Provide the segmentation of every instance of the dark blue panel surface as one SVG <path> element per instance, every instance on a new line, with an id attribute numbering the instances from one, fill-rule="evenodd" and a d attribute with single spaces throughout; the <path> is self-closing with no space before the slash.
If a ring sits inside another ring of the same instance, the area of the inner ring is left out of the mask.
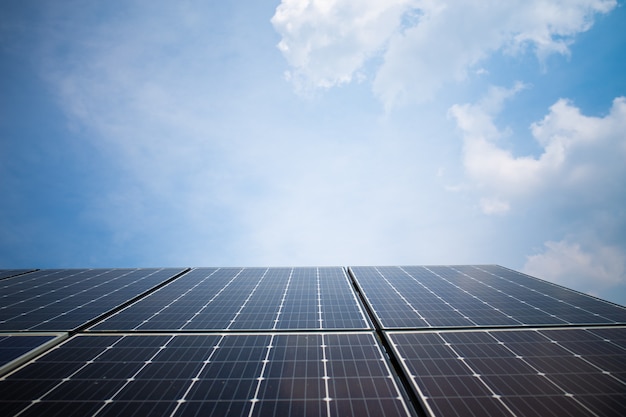
<path id="1" fill-rule="evenodd" d="M 626 309 L 619 306 L 496 266 L 406 266 L 402 267 L 351 267 L 356 279 L 381 326 L 388 329 L 401 328 L 482 327 L 587 324 L 617 324 L 626 323 Z"/>
<path id="2" fill-rule="evenodd" d="M 161 330 L 165 331 L 182 330 L 225 330 L 230 331 L 253 330 L 346 329 L 366 329 L 371 327 L 343 268 L 203 268 L 195 269 L 147 297 L 95 326 L 92 330 L 102 331 Z"/>
<path id="3" fill-rule="evenodd" d="M 519 416 L 550 415 L 584 416 L 588 415 L 623 416 L 626 411 L 626 328 L 563 328 L 551 330 L 517 330 L 417 332 L 390 332 L 389 337 L 393 348 L 419 396 L 434 416 L 459 415 L 481 415 L 486 416 L 515 415 Z"/>
<path id="4" fill-rule="evenodd" d="M 538 306 L 549 314 L 553 314 L 569 322 L 580 324 L 594 323 L 603 324 L 626 323 L 626 308 L 555 284 L 495 265 L 487 265 L 483 266 L 459 267 L 458 270 L 483 283 L 489 283 L 511 293 L 519 294 L 519 298 L 530 302 Z"/>
<path id="5" fill-rule="evenodd" d="M 138 269 L 45 270 L 37 271 L 23 276 L 0 281 L 0 331 L 63 331 L 72 330 L 108 311 L 158 285 L 182 271 L 178 269 L 147 269 Z"/>
<path id="6" fill-rule="evenodd" d="M 0 366 L 5 365 L 47 342 L 50 341 L 56 337 L 55 335 L 0 335 Z"/>
<path id="7" fill-rule="evenodd" d="M 407 416 L 411 414 L 372 333 L 295 333 L 283 334 L 267 333 L 263 334 L 190 335 L 76 336 L 0 382 L 0 403 L 6 415 L 39 415 L 62 411 L 64 415 L 144 415 L 219 415 L 256 416 L 305 414 L 319 416 L 333 415 L 350 416 Z"/>

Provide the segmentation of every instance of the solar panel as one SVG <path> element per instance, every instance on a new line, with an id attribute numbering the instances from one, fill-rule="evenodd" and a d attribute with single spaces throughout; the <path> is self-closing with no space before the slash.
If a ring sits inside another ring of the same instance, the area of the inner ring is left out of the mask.
<path id="1" fill-rule="evenodd" d="M 588 324 L 626 324 L 626 309 L 619 306 L 496 266 L 477 267 L 471 266 L 413 266 L 399 267 L 352 267 L 351 270 L 367 301 L 381 326 L 388 329 L 399 328 L 425 328 L 470 327 Z"/>
<path id="2" fill-rule="evenodd" d="M 277 416 L 290 415 L 325 416 L 408 416 L 412 414 L 372 333 L 339 332 L 331 333 L 303 333 L 110 335 L 82 335 L 76 336 L 25 366 L 0 380 L 0 411 L 4 415 L 82 415 L 115 416 L 119 415 L 184 416 Z"/>
<path id="3" fill-rule="evenodd" d="M 510 292 L 517 292 L 520 298 L 536 300 L 533 302 L 549 313 L 553 313 L 574 323 L 626 323 L 626 308 L 567 288 L 496 265 L 486 265 L 484 266 L 462 266 L 457 269 L 484 283 L 495 282 L 498 288 L 506 288 Z"/>
<path id="4" fill-rule="evenodd" d="M 406 331 L 393 331 L 388 333 L 393 349 L 424 405 L 432 416 L 464 415 L 469 416 L 537 415 L 572 416 L 583 415 L 626 416 L 626 327 L 609 328 L 569 328 L 530 330 Z"/>
<path id="5" fill-rule="evenodd" d="M 91 330 L 103 331 L 160 330 L 164 331 L 183 330 L 217 330 L 222 331 L 263 330 L 338 329 L 367 329 L 371 327 L 343 268 L 328 267 L 324 268 L 199 268 L 191 271 L 143 299 L 94 326 Z"/>
<path id="6" fill-rule="evenodd" d="M 0 281 L 0 331 L 61 331 L 72 330 L 156 286 L 180 273 L 182 269 L 93 269 L 71 270 L 44 270 L 33 272 L 23 276 Z"/>

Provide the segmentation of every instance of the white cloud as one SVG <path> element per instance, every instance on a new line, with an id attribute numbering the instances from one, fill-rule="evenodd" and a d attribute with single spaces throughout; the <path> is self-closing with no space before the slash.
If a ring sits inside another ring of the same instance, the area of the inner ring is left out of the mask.
<path id="1" fill-rule="evenodd" d="M 568 238 L 557 242 L 553 241 L 546 241 L 544 252 L 527 257 L 526 263 L 523 268 L 523 272 L 538 277 L 585 292 L 604 297 L 610 296 L 609 290 L 621 284 L 626 284 L 626 256 L 621 248 L 597 243 L 588 244 L 584 246 L 575 240 Z"/>
<path id="2" fill-rule="evenodd" d="M 455 1 L 399 0 L 382 2 L 375 0 L 313 0 L 309 1 L 283 0 L 272 20 L 275 28 L 282 37 L 279 47 L 293 69 L 292 74 L 297 86 L 306 85 L 327 87 L 351 81 L 356 73 L 373 57 L 380 57 L 382 61 L 373 81 L 373 92 L 389 108 L 399 102 L 428 100 L 445 83 L 466 78 L 470 69 L 480 72 L 486 71 L 479 63 L 496 51 L 515 54 L 531 49 L 541 60 L 552 53 L 567 54 L 569 45 L 575 35 L 590 28 L 595 14 L 606 13 L 616 6 L 616 0 L 532 0 L 488 1 L 460 0 Z"/>
<path id="3" fill-rule="evenodd" d="M 389 0 L 382 2 L 378 0 L 283 0 L 272 19 L 272 23 L 282 37 L 278 47 L 293 68 L 288 74 L 298 88 L 320 87 L 325 88 L 352 81 L 354 75 L 366 61 L 379 51 L 397 29 L 405 10 L 415 0 Z"/>
<path id="4" fill-rule="evenodd" d="M 542 193 L 558 191 L 573 200 L 584 198 L 599 201 L 612 195 L 619 187 L 615 179 L 626 176 L 626 168 L 623 162 L 626 158 L 626 98 L 615 98 L 609 114 L 603 117 L 584 116 L 572 103 L 562 99 L 551 106 L 548 114 L 540 121 L 532 124 L 530 130 L 532 137 L 544 149 L 539 156 L 517 156 L 505 147 L 505 139 L 512 134 L 508 129 L 499 129 L 494 122 L 494 118 L 499 111 L 503 101 L 521 88 L 517 86 L 510 90 L 493 87 L 484 99 L 475 104 L 454 105 L 450 110 L 450 114 L 456 121 L 464 136 L 464 163 L 467 173 L 481 192 L 493 195 L 503 201 L 533 198 Z"/>
<path id="5" fill-rule="evenodd" d="M 460 81 L 467 77 L 469 68 L 481 69 L 478 65 L 491 54 L 497 51 L 514 54 L 530 49 L 541 58 L 553 53 L 566 54 L 573 36 L 590 28 L 594 14 L 611 10 L 617 3 L 613 0 L 601 0 L 557 1 L 551 0 L 481 1 L 466 0 L 462 1 L 429 3 L 423 10 L 424 15 L 420 23 L 394 38 L 385 54 L 384 63 L 377 74 L 374 83 L 374 92 L 389 107 L 397 102 L 430 99 L 442 84 L 453 80 Z"/>

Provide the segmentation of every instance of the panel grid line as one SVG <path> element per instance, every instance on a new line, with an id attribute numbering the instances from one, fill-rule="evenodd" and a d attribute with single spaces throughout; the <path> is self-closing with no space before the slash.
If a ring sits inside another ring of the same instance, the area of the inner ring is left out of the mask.
<path id="1" fill-rule="evenodd" d="M 200 377 L 218 349 L 219 349 L 221 344 L 225 337 L 225 335 L 221 335 L 220 339 L 216 343 L 211 350 L 207 358 L 203 361 L 202 365 L 198 371 L 195 375 L 191 380 L 191 382 L 181 397 L 181 398 L 176 401 L 176 405 L 170 415 L 172 417 L 176 414 L 181 405 L 187 401 L 187 397 L 193 388 L 195 384 L 199 381 Z"/>
<path id="2" fill-rule="evenodd" d="M 504 342 L 500 340 L 491 332 L 486 332 L 487 334 L 507 350 L 511 352 L 517 359 L 523 362 L 537 373 L 537 374 L 562 391 L 563 395 L 570 397 L 575 401 L 582 407 L 595 416 L 600 417 L 599 415 L 587 407 L 574 396 L 550 378 L 545 374 L 528 362 L 523 356 L 516 352 L 508 345 Z"/>
<path id="3" fill-rule="evenodd" d="M 55 281 L 46 281 L 37 285 L 30 285 L 26 288 L 10 294 L 3 294 L 0 298 L 4 298 L 13 294 L 26 292 L 35 289 L 74 277 L 90 270 L 76 270 L 74 274 L 68 275 L 63 275 L 63 270 L 57 270 L 52 272 L 46 271 L 36 271 L 41 273 L 39 274 L 34 274 L 26 279 L 5 281 L 0 285 L 0 289 L 4 290 L 9 288 L 16 287 L 25 286 L 28 282 L 33 281 L 52 275 L 58 274 L 59 276 Z M 30 299 L 19 301 L 21 302 L 37 298 L 39 297 L 36 296 Z M 58 288 L 66 288 L 76 283 Z M 10 304 L 0 307 L 3 308 L 11 306 Z M 106 272 L 104 269 L 102 273 Z"/>
<path id="4" fill-rule="evenodd" d="M 249 401 L 251 402 L 250 410 L 247 416 L 252 417 L 253 415 L 254 409 L 256 405 L 260 400 L 258 395 L 259 395 L 260 388 L 262 383 L 265 378 L 264 376 L 267 365 L 270 362 L 269 359 L 270 352 L 273 347 L 275 335 L 272 335 L 269 343 L 266 348 L 266 352 L 262 364 L 260 375 L 257 379 L 258 379 L 253 398 Z"/>
<path id="5" fill-rule="evenodd" d="M 583 328 L 572 327 L 498 329 L 448 330 L 396 330 L 389 332 L 391 349 L 401 360 L 402 367 L 412 380 L 412 386 L 432 416 L 444 416 L 453 409 L 460 415 L 487 415 L 500 416 L 502 411 L 488 406 L 487 392 L 482 392 L 475 387 L 473 381 L 480 379 L 490 390 L 490 397 L 495 401 L 495 397 L 517 415 L 622 415 L 626 407 L 623 401 L 626 397 L 626 376 L 623 365 L 626 360 L 626 327 L 612 326 Z M 484 413 L 476 414 L 482 408 Z"/>
<path id="6" fill-rule="evenodd" d="M 102 282 L 94 286 L 69 295 L 60 299 L 56 299 L 50 303 L 38 306 L 32 310 L 20 313 L 20 315 L 25 315 L 67 300 L 80 294 L 109 283 L 125 276 L 129 275 L 132 271 L 130 271 L 122 275 L 114 277 L 107 281 Z M 23 299 L 11 304 L 3 305 L 0 309 L 5 309 L 34 300 L 41 297 L 42 293 L 30 298 Z M 82 281 L 77 281 L 61 287 L 57 289 L 50 290 L 49 293 L 54 293 L 59 291 L 82 283 Z M 87 279 L 90 280 L 106 274 L 109 271 L 104 271 L 101 273 Z M 45 285 L 39 285 L 29 288 L 38 288 Z M 0 320 L 1 324 L 10 320 Z M 7 297 L 13 294 L 6 294 L 1 297 Z M 27 291 L 25 290 L 21 290 L 17 292 L 20 293 Z M 69 276 L 70 277 L 80 274 L 79 273 Z M 69 278 L 67 276 L 61 279 Z M 87 304 L 92 302 L 90 300 Z"/>
<path id="7" fill-rule="evenodd" d="M 61 270 L 52 273 L 42 271 L 34 272 L 35 278 L 26 282 L 19 282 L 9 288 L 4 287 L 2 297 L 11 301 L 0 310 L 0 329 L 7 331 L 75 331 L 95 320 L 139 297 L 162 283 L 175 278 L 184 271 L 172 268 L 127 269 Z M 59 284 L 55 287 L 49 283 L 41 283 L 51 276 L 57 277 L 52 284 Z M 30 288 L 36 295 L 26 292 L 24 288 Z"/>
<path id="8" fill-rule="evenodd" d="M 130 286 L 130 284 L 133 284 L 137 281 L 133 281 L 133 282 L 122 285 L 121 287 L 117 288 L 110 292 L 102 295 L 98 297 L 91 299 L 85 303 L 77 306 L 71 309 L 65 311 L 59 314 L 48 319 L 42 321 L 41 323 L 47 323 L 55 319 L 66 315 L 74 311 L 87 306 L 90 304 L 94 303 L 101 299 L 108 297 L 113 293 L 120 291 Z M 67 298 L 80 295 L 100 286 L 104 285 L 106 283 L 112 282 L 116 280 L 125 276 L 130 275 L 130 272 L 121 276 L 101 284 L 96 285 L 86 290 L 83 290 Z M 159 271 L 156 271 L 152 273 L 142 277 L 138 281 L 139 281 L 150 277 Z M 59 303 L 65 300 L 65 299 L 61 300 L 58 300 L 50 304 Z"/>
<path id="9" fill-rule="evenodd" d="M 474 268 L 489 274 L 497 278 L 519 286 L 528 290 L 535 292 L 544 296 L 565 304 L 577 309 L 579 309 L 595 316 L 601 317 L 613 323 L 617 323 L 616 321 L 602 315 L 585 309 L 579 306 L 577 306 L 566 301 L 541 292 L 532 288 L 526 286 L 520 283 L 515 282 L 493 273 L 485 270 L 478 267 L 474 267 Z M 555 285 L 556 288 L 563 289 L 569 291 L 573 293 L 578 294 L 578 293 L 568 288 Z M 553 284 L 546 281 L 543 281 L 549 284 Z M 598 301 L 604 301 L 603 299 Z"/>
<path id="10" fill-rule="evenodd" d="M 273 325 L 272 330 L 276 330 L 276 328 L 280 319 L 284 305 L 291 282 L 293 275 L 294 270 L 291 267 L 287 283 L 286 284 L 280 303 L 276 317 Z"/>
<path id="11" fill-rule="evenodd" d="M 239 272 L 232 277 L 223 287 L 204 304 L 203 304 L 199 310 L 194 313 L 194 317 L 199 316 L 203 311 L 207 309 L 210 304 L 221 295 L 223 291 L 227 289 L 235 279 L 237 279 L 244 270 L 243 267 Z M 187 321 L 181 328 L 181 330 L 188 326 L 192 321 Z"/>
<path id="12" fill-rule="evenodd" d="M 141 326 L 146 323 L 147 323 L 153 318 L 157 316 L 178 301 L 184 297 L 219 271 L 220 269 L 218 268 L 206 277 L 194 285 L 170 302 L 166 304 L 160 309 L 144 320 L 133 328 L 133 330 L 137 330 Z M 187 323 L 191 321 L 192 320 L 187 320 Z"/>
<path id="13" fill-rule="evenodd" d="M 104 354 L 107 350 L 103 350 L 91 360 L 87 362 L 69 375 L 69 376 L 63 379 L 56 385 L 55 385 L 37 398 L 31 401 L 30 404 L 16 414 L 15 413 L 15 417 L 17 417 L 23 414 L 31 408 L 35 404 L 41 402 L 43 398 L 52 392 L 71 379 L 75 375 L 77 374 L 96 359 Z M 120 337 L 110 346 L 112 347 L 119 343 L 124 337 Z M 54 347 L 50 350 L 53 351 L 62 348 L 63 344 Z"/>
<path id="14" fill-rule="evenodd" d="M 303 267 L 299 268 L 248 268 L 236 269 L 223 268 L 204 273 L 203 269 L 194 269 L 180 279 L 119 311 L 89 328 L 88 332 L 127 331 L 234 331 L 304 331 L 325 329 L 338 331 L 354 329 L 367 330 L 371 328 L 353 289 L 342 268 L 336 267 L 321 268 Z"/>
<path id="15" fill-rule="evenodd" d="M 562 321 L 567 324 L 573 324 L 566 320 L 548 312 L 543 309 L 510 294 L 508 294 L 501 290 L 496 288 L 473 277 L 469 275 L 464 272 L 454 268 L 451 268 L 474 281 L 479 283 L 500 293 L 504 294 L 513 299 L 525 305 L 527 305 L 538 311 L 540 311 L 545 314 L 554 318 Z M 533 290 L 535 292 L 542 294 L 537 291 Z"/>
<path id="16" fill-rule="evenodd" d="M 418 316 L 428 327 L 432 327 L 428 320 L 416 309 L 400 291 L 382 274 L 378 268 L 375 268 L 376 271 L 385 281 L 402 300 L 406 305 L 410 307 L 413 312 L 418 315 Z"/>
<path id="17" fill-rule="evenodd" d="M 106 406 L 114 402 L 116 396 L 118 396 L 140 373 L 150 363 L 154 360 L 156 356 L 160 354 L 162 349 L 165 349 L 169 343 L 173 340 L 175 336 L 173 335 L 146 361 L 130 378 L 129 377 L 126 381 L 120 388 L 111 395 L 109 399 L 105 400 L 104 403 L 93 415 L 94 416 L 98 415 Z"/>
<path id="18" fill-rule="evenodd" d="M 558 346 L 564 350 L 595 368 L 602 373 L 609 376 L 625 386 L 626 391 L 626 381 L 621 379 L 617 377 L 612 373 L 600 367 L 594 363 L 583 356 L 578 354 L 557 341 L 552 339 L 542 331 L 538 331 L 536 332 L 545 338 L 550 342 Z M 609 340 L 607 343 L 611 343 L 612 345 L 626 352 L 626 348 L 615 343 Z"/>
<path id="19" fill-rule="evenodd" d="M 318 324 L 319 330 L 323 328 L 322 308 L 321 293 L 321 288 L 320 277 L 319 268 L 316 268 L 316 276 L 317 298 L 317 304 L 318 320 Z"/>
<path id="20" fill-rule="evenodd" d="M 325 389 L 323 400 L 325 404 L 326 412 L 326 416 L 329 417 L 331 416 L 331 412 L 330 405 L 331 400 L 329 386 L 329 380 L 330 378 L 328 374 L 328 362 L 327 355 L 326 351 L 327 347 L 324 334 L 322 334 L 321 338 L 322 357 L 323 371 L 324 391 Z"/>
<path id="21" fill-rule="evenodd" d="M 495 392 L 489 384 L 478 374 L 476 372 L 458 352 L 454 349 L 450 343 L 443 338 L 440 332 L 435 333 L 441 338 L 448 349 L 450 349 L 464 365 L 468 368 L 472 375 L 484 385 L 491 394 L 493 398 L 497 399 L 513 416 L 517 416 L 502 399 L 502 397 Z"/>
<path id="22" fill-rule="evenodd" d="M 505 315 L 509 318 L 517 322 L 521 325 L 525 325 L 526 324 L 514 317 L 503 312 L 498 308 L 492 305 L 488 302 L 475 295 L 454 283 L 442 276 L 438 274 L 428 267 L 423 267 L 428 271 L 437 276 L 451 285 L 457 288 L 469 296 L 479 301 L 485 305 L 498 312 Z M 515 298 L 514 296 L 508 295 L 510 297 Z M 464 317 L 468 319 L 470 317 Z"/>
<path id="23" fill-rule="evenodd" d="M 446 305 L 465 319 L 469 321 L 474 325 L 478 324 L 468 316 L 463 316 L 460 310 L 455 307 L 442 297 L 421 282 L 403 268 L 399 267 L 400 271 L 401 270 L 410 277 L 422 287 L 432 294 Z M 455 285 L 447 280 L 436 273 L 432 271 L 431 272 L 435 275 L 454 286 L 462 290 L 461 288 Z"/>
<path id="24" fill-rule="evenodd" d="M 235 315 L 230 321 L 228 325 L 225 329 L 226 330 L 230 330 L 231 327 L 246 306 L 249 301 L 254 294 L 261 283 L 266 276 L 269 270 L 270 269 L 266 269 L 261 277 L 256 284 L 239 309 L 235 314 Z"/>

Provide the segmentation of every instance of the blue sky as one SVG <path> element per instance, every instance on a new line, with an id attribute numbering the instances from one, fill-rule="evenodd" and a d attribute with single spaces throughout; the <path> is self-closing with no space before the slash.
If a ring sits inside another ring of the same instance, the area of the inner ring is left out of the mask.
<path id="1" fill-rule="evenodd" d="M 495 263 L 626 304 L 626 100 L 626 14 L 624 3 L 610 0 L 443 1 L 409 0 L 259 0 L 231 2 L 99 1 L 1 2 L 0 12 L 0 267 L 240 266 Z"/>

